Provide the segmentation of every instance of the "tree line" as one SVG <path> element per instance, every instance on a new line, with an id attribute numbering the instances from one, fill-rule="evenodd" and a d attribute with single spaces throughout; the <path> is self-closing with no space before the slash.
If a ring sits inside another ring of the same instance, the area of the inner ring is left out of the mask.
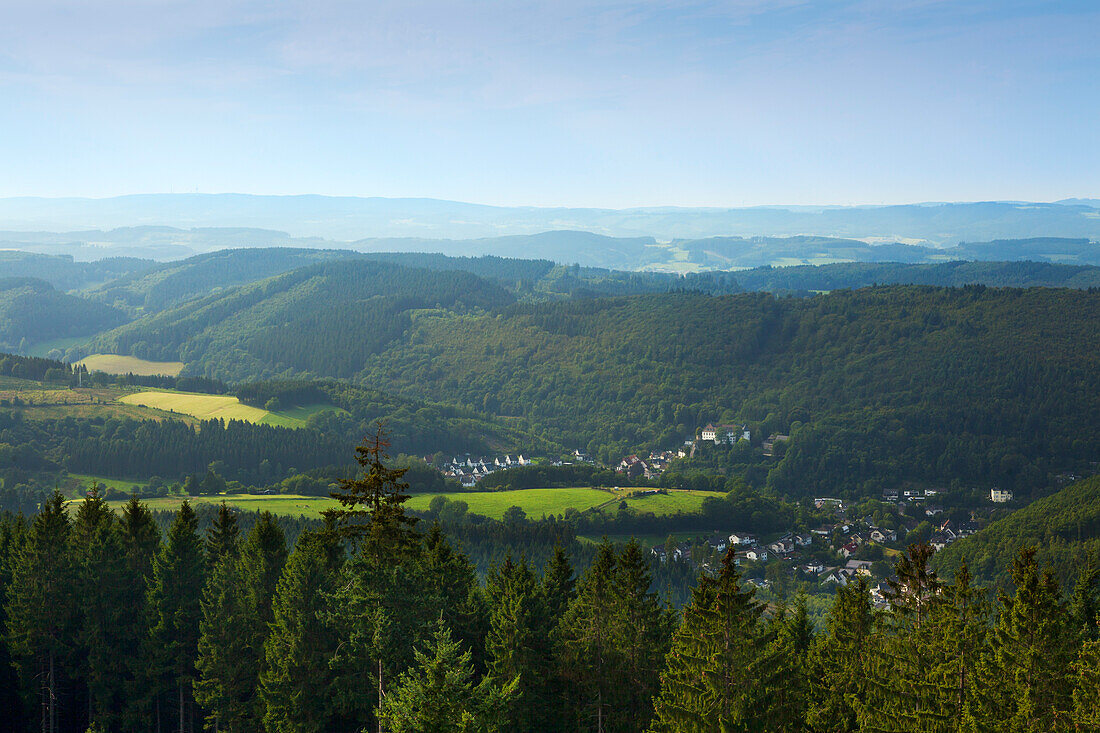
<path id="1" fill-rule="evenodd" d="M 45 731 L 363 731 L 880 731 L 1093 731 L 1100 722 L 1100 571 L 1089 565 L 1068 597 L 1028 548 L 1012 564 L 1012 588 L 993 603 L 972 582 L 964 564 L 950 581 L 929 570 L 930 546 L 914 545 L 896 562 L 896 576 L 883 591 L 890 605 L 876 610 L 861 579 L 840 588 L 824 628 L 814 629 L 801 600 L 789 608 L 765 606 L 741 579 L 731 553 L 703 574 L 682 614 L 674 613 L 654 591 L 648 561 L 638 544 L 601 543 L 580 573 L 560 546 L 540 569 L 522 557 L 504 557 L 480 583 L 469 559 L 435 526 L 423 532 L 406 512 L 403 472 L 387 463 L 385 440 L 378 436 L 358 448 L 359 474 L 343 481 L 321 528 L 301 533 L 290 551 L 282 528 L 270 514 L 261 515 L 245 535 L 225 505 L 204 534 L 191 507 L 183 504 L 163 538 L 149 510 L 133 498 L 117 516 L 95 488 L 73 508 L 57 493 L 30 522 L 8 516 L 0 523 L 0 582 L 3 586 L 0 704 L 10 730 Z"/>

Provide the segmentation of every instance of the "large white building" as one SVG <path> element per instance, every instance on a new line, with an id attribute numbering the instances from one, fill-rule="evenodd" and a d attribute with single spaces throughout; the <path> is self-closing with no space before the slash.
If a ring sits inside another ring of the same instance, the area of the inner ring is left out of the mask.
<path id="1" fill-rule="evenodd" d="M 991 501 L 995 503 L 1006 503 L 1012 501 L 1013 497 L 1013 493 L 1010 491 L 993 488 L 990 493 Z"/>

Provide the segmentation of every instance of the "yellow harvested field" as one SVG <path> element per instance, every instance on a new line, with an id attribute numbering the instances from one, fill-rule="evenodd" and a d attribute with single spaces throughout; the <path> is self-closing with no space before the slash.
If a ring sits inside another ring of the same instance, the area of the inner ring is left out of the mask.
<path id="1" fill-rule="evenodd" d="M 122 396 L 119 402 L 189 415 L 201 419 L 211 419 L 238 420 L 259 423 L 270 414 L 268 411 L 243 404 L 234 396 L 148 391 Z"/>
<path id="2" fill-rule="evenodd" d="M 140 376 L 151 376 L 156 375 L 177 376 L 184 367 L 183 362 L 157 362 L 149 361 L 130 356 L 106 354 L 93 354 L 76 363 L 84 366 L 90 371 L 100 371 L 111 374 L 125 374 L 130 373 Z"/>

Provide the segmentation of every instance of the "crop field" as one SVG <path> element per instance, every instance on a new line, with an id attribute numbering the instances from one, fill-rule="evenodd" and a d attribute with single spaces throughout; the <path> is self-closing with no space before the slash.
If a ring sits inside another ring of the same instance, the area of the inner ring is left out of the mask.
<path id="1" fill-rule="evenodd" d="M 84 366 L 90 371 L 100 371 L 111 374 L 125 374 L 130 373 L 141 376 L 151 376 L 156 375 L 177 376 L 184 367 L 183 362 L 157 362 L 149 361 L 130 356 L 106 354 L 93 354 L 76 363 Z"/>
<path id="2" fill-rule="evenodd" d="M 120 396 L 119 402 L 190 416 L 200 420 L 211 419 L 238 420 L 281 427 L 296 428 L 304 427 L 309 416 L 321 411 L 338 409 L 328 405 L 301 406 L 275 412 L 243 404 L 236 397 L 227 395 L 215 395 L 169 391 L 146 391 Z"/>
<path id="3" fill-rule="evenodd" d="M 201 419 L 235 419 L 258 423 L 269 414 L 266 410 L 241 404 L 235 396 L 153 391 L 147 391 L 126 395 L 119 398 L 119 402 L 189 415 Z"/>

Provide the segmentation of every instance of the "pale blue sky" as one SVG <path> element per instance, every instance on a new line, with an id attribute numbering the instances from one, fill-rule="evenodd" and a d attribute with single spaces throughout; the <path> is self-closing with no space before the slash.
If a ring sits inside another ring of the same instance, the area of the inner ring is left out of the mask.
<path id="1" fill-rule="evenodd" d="M 603 206 L 899 203 L 936 200 L 1043 199 L 1100 196 L 1100 2 L 891 0 L 676 2 L 536 2 L 152 0 L 0 0 L 0 195 L 91 196 L 174 191 L 421 196 L 500 204 Z"/>

